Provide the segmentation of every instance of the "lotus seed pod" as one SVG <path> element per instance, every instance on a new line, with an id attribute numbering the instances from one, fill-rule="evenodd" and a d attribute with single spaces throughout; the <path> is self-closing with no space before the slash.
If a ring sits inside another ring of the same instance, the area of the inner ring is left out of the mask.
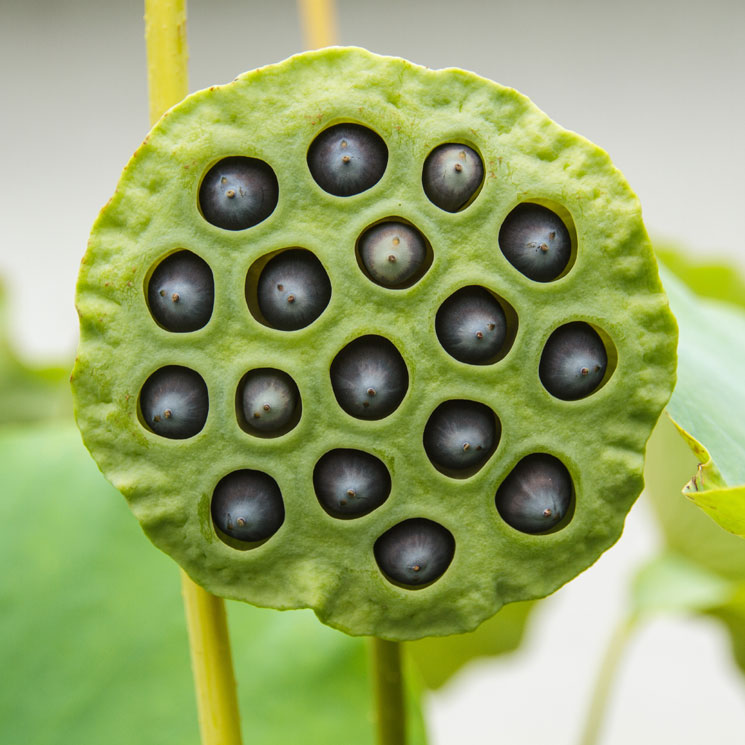
<path id="1" fill-rule="evenodd" d="M 420 274 L 425 267 L 427 249 L 425 239 L 419 231 L 408 225 L 398 222 L 383 222 L 370 228 L 361 236 L 359 250 L 362 263 L 369 276 L 381 286 L 390 288 L 404 286 Z"/>
<path id="2" fill-rule="evenodd" d="M 256 434 L 275 434 L 282 433 L 296 416 L 300 405 L 300 397 L 297 387 L 292 378 L 282 371 L 269 369 L 260 369 L 249 372 L 243 379 L 239 392 L 241 420 L 245 425 L 246 431 Z"/>
<path id="3" fill-rule="evenodd" d="M 389 472 L 381 460 L 363 451 L 347 449 L 336 449 L 325 454 L 317 463 L 313 473 L 313 480 L 315 491 L 320 503 L 328 513 L 337 518 L 345 518 L 358 517 L 369 513 L 381 505 L 388 498 L 391 487 L 391 480 Z"/>
<path id="4" fill-rule="evenodd" d="M 355 340 L 342 349 L 334 359 L 330 370 L 332 387 L 339 406 L 351 416 L 363 419 L 381 419 L 391 414 L 399 406 L 405 395 L 408 388 L 408 372 L 402 357 L 394 345 L 386 339 L 376 336 L 366 336 Z"/>
<path id="5" fill-rule="evenodd" d="M 332 195 L 344 197 L 358 194 L 371 188 L 379 181 L 385 172 L 388 158 L 388 150 L 382 138 L 369 128 L 354 123 L 345 123 L 328 128 L 315 138 L 309 149 L 307 159 L 311 174 L 320 187 Z"/>
<path id="6" fill-rule="evenodd" d="M 427 519 L 408 519 L 394 526 L 379 538 L 375 545 L 375 555 L 380 568 L 390 581 L 411 588 L 423 587 L 439 579 L 451 563 L 455 549 L 455 542 L 451 533 L 440 525 Z"/>
<path id="7" fill-rule="evenodd" d="M 274 535 L 283 523 L 285 514 L 281 492 L 275 480 L 265 473 L 254 470 L 240 470 L 231 473 L 221 479 L 214 491 L 211 503 L 211 514 L 214 525 L 223 534 L 242 543 L 254 543 L 267 540 Z"/>
<path id="8" fill-rule="evenodd" d="M 270 166 L 261 160 L 238 156 L 225 158 L 213 166 L 207 173 L 199 189 L 199 206 L 204 217 L 207 221 L 218 227 L 229 230 L 243 230 L 258 224 L 267 218 L 275 209 L 278 199 L 278 186 L 276 177 Z"/>
<path id="9" fill-rule="evenodd" d="M 77 284 L 81 339 L 72 379 L 78 425 L 102 472 L 124 493 L 148 537 L 211 593 L 273 608 L 312 608 L 323 622 L 349 633 L 401 640 L 471 631 L 506 603 L 546 596 L 587 568 L 620 537 L 626 513 L 641 491 L 645 444 L 674 385 L 676 334 L 636 198 L 606 153 L 580 136 L 564 130 L 518 92 L 460 70 L 434 70 L 353 48 L 330 48 L 300 55 L 187 97 L 156 124 L 125 170 L 114 194 L 94 225 Z M 508 525 L 494 499 L 520 461 L 533 452 L 560 460 L 573 483 L 570 508 L 554 527 L 532 534 Z M 153 321 L 148 282 L 164 258 L 183 250 L 201 258 L 213 273 L 215 296 L 210 320 L 194 333 L 173 333 Z M 335 451 L 363 452 L 381 461 L 391 481 L 387 498 L 365 515 L 332 515 L 318 494 L 318 463 Z M 551 393 L 541 364 L 555 332 L 580 321 L 599 333 L 608 360 L 601 384 L 579 402 Z M 270 475 L 281 495 L 285 521 L 262 542 L 230 536 L 236 509 L 213 512 L 212 496 L 225 475 L 246 471 Z M 444 324 L 449 299 L 474 286 L 488 292 L 505 312 L 506 336 L 497 353 L 469 363 L 448 352 L 443 329 L 470 328 L 461 318 Z M 371 226 L 393 221 L 416 227 L 426 241 L 425 265 L 391 290 L 362 265 L 361 238 Z M 190 369 L 202 381 L 198 434 L 181 439 L 156 434 L 147 418 L 166 408 L 160 400 L 149 414 L 145 383 L 157 370 Z M 260 370 L 286 373 L 303 396 L 289 421 L 275 433 L 250 430 L 242 398 L 247 374 Z M 440 145 L 467 143 L 483 164 L 483 177 L 474 192 L 437 207 L 424 190 L 429 159 Z M 233 157 L 264 163 L 260 173 L 276 177 L 276 195 L 240 224 L 223 222 L 242 196 L 230 197 L 220 179 L 241 175 L 216 172 L 210 212 L 206 174 Z M 539 249 L 538 266 L 549 265 L 546 274 L 516 268 L 502 249 L 512 213 L 523 203 L 541 205 L 534 241 L 558 240 L 562 222 L 569 236 L 567 255 Z"/>
<path id="10" fill-rule="evenodd" d="M 513 266 L 530 279 L 539 282 L 549 282 L 559 277 L 565 269 L 571 257 L 571 239 L 568 231 L 560 217 L 547 208 L 537 204 L 525 203 L 518 206 L 509 214 L 500 228 L 499 237 L 499 245 L 504 255 Z"/>
<path id="11" fill-rule="evenodd" d="M 492 411 L 486 405 L 473 401 L 458 400 L 443 402 L 431 415 L 424 430 L 424 447 L 429 458 L 436 467 L 442 470 L 462 471 L 481 467 L 491 455 L 496 447 L 499 437 L 497 421 Z"/>
<path id="12" fill-rule="evenodd" d="M 214 299 L 214 284 L 212 272 L 206 262 L 189 251 L 181 251 L 167 257 L 158 265 L 148 283 L 148 301 L 151 313 L 158 324 L 170 332 L 187 332 L 200 329 L 208 322 L 212 314 Z"/>
<path id="13" fill-rule="evenodd" d="M 483 163 L 479 155 L 470 147 L 456 143 L 449 143 L 438 146 L 430 153 L 424 164 L 422 183 L 427 197 L 437 206 L 450 212 L 456 212 L 466 206 L 478 191 L 483 181 L 484 174 Z"/>
<path id="14" fill-rule="evenodd" d="M 144 422 L 151 431 L 162 437 L 172 439 L 187 439 L 201 431 L 206 421 L 208 410 L 208 395 L 206 386 L 200 375 L 189 368 L 173 365 L 159 369 L 149 377 L 143 386 L 140 395 L 140 406 Z"/>
<path id="15" fill-rule="evenodd" d="M 331 295 L 331 286 L 327 274 L 319 260 L 311 252 L 301 249 L 283 251 L 268 262 L 260 276 L 258 286 L 258 302 L 260 310 L 269 325 L 282 330 L 296 330 L 304 327 L 315 321 L 327 306 Z"/>
<path id="16" fill-rule="evenodd" d="M 586 323 L 574 322 L 562 326 L 551 334 L 542 352 L 540 363 L 540 379 L 551 395 L 564 400 L 575 400 L 583 398 L 594 392 L 602 382 L 607 367 L 607 356 L 604 344 L 595 330 Z"/>
<path id="17" fill-rule="evenodd" d="M 499 487 L 496 496 L 496 506 L 502 518 L 514 528 L 525 533 L 534 534 L 545 533 L 559 524 L 568 513 L 571 503 L 573 489 L 571 477 L 565 466 L 556 458 L 548 454 L 536 453 L 522 458 Z"/>
<path id="18" fill-rule="evenodd" d="M 437 336 L 444 349 L 458 361 L 473 364 L 482 364 L 493 360 L 499 353 L 505 341 L 507 328 L 505 315 L 501 306 L 494 296 L 482 287 L 472 286 L 460 289 L 448 298 L 438 310 L 436 318 L 436 330 Z"/>

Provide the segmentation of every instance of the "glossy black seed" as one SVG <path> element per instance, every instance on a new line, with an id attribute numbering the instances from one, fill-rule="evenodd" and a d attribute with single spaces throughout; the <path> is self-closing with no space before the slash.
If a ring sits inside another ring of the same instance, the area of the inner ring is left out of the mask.
<path id="1" fill-rule="evenodd" d="M 391 488 L 391 479 L 388 470 L 381 460 L 372 455 L 362 451 L 349 449 L 336 449 L 325 454 L 317 463 L 313 475 L 313 482 L 317 498 L 326 511 L 334 517 L 343 518 L 359 517 L 368 513 L 380 506 L 389 496 Z"/>
<path id="2" fill-rule="evenodd" d="M 465 400 L 451 400 L 440 404 L 430 417 L 425 427 L 423 440 L 425 450 L 429 458 L 438 469 L 461 470 L 477 468 L 484 464 L 495 449 L 498 439 L 496 419 L 492 411 L 485 405 L 477 402 Z"/>
<path id="3" fill-rule="evenodd" d="M 258 369 L 250 372 L 244 377 L 239 397 L 244 422 L 247 429 L 263 434 L 269 434 L 282 431 L 290 422 L 296 414 L 300 401 L 300 396 L 297 386 L 290 376 L 281 371 L 273 369 Z"/>
<path id="4" fill-rule="evenodd" d="M 546 532 L 559 524 L 570 508 L 573 490 L 572 480 L 566 467 L 555 457 L 547 454 L 537 453 L 525 457 L 516 465 L 500 486 L 497 492 L 495 502 L 500 515 L 510 525 L 520 531 L 533 534 Z"/>
<path id="5" fill-rule="evenodd" d="M 499 245 L 506 258 L 513 266 L 530 279 L 540 282 L 546 282 L 554 280 L 564 271 L 571 257 L 571 241 L 568 230 L 557 214 L 542 206 L 530 203 L 524 203 L 516 207 L 506 218 L 499 232 Z"/>
<path id="6" fill-rule="evenodd" d="M 370 188 L 380 180 L 386 168 L 388 156 L 388 150 L 382 138 L 370 129 L 357 124 L 345 123 L 330 127 L 317 136 L 309 148 L 307 159 L 311 174 L 321 188 L 336 196 L 351 196 L 362 192 Z"/>
<path id="7" fill-rule="evenodd" d="M 547 390 L 555 397 L 564 400 L 577 400 L 590 395 L 600 384 L 604 377 L 607 364 L 607 354 L 601 338 L 589 324 L 581 322 L 574 322 L 562 326 L 552 333 L 545 345 L 541 358 L 539 370 L 540 379 Z"/>
<path id="8" fill-rule="evenodd" d="M 252 543 L 266 540 L 277 531 L 284 521 L 285 512 L 281 492 L 275 480 L 263 472 L 252 470 L 240 470 L 231 473 L 223 478 L 218 484 L 213 494 L 211 506 L 212 519 L 216 528 L 224 534 L 241 542 Z"/>
<path id="9" fill-rule="evenodd" d="M 413 589 L 432 583 L 443 575 L 453 559 L 455 548 L 455 542 L 451 533 L 439 524 L 423 518 L 414 518 L 395 525 L 380 537 L 375 543 L 374 552 L 379 567 L 390 581 Z"/>
<path id="10" fill-rule="evenodd" d="M 258 305 L 268 325 L 281 330 L 296 330 L 307 326 L 318 318 L 328 304 L 331 296 L 331 285 L 327 274 L 320 261 L 309 251 L 302 249 L 289 249 L 272 258 L 263 269 L 258 282 Z"/>
<path id="11" fill-rule="evenodd" d="M 365 269 L 373 280 L 384 287 L 395 287 L 405 284 L 421 271 L 426 261 L 427 246 L 424 238 L 418 230 L 402 222 L 385 222 L 372 226 L 362 235 L 359 245 L 360 258 Z"/>
<path id="12" fill-rule="evenodd" d="M 274 172 L 268 164 L 258 159 L 239 156 L 232 156 L 220 161 L 208 171 L 201 184 L 199 194 L 199 205 L 203 216 L 210 223 L 224 229 L 233 230 L 242 230 L 253 226 L 263 221 L 274 211 L 278 201 L 278 184 Z"/>
<path id="13" fill-rule="evenodd" d="M 203 259 L 188 251 L 179 251 L 163 260 L 155 269 L 148 284 L 148 304 L 153 317 L 160 326 L 171 332 L 188 332 L 202 328 L 209 320 L 212 314 L 214 299 L 214 283 L 211 269 Z"/>
<path id="14" fill-rule="evenodd" d="M 206 421 L 208 410 L 208 394 L 206 385 L 200 375 L 191 369 L 180 366 L 167 366 L 158 370 L 150 376 L 143 386 L 140 395 L 140 409 L 144 422 L 149 429 L 160 436 L 172 439 L 185 439 L 191 437 L 201 431 Z"/>
<path id="15" fill-rule="evenodd" d="M 352 416 L 362 419 L 380 419 L 392 413 L 402 401 L 408 388 L 408 371 L 401 355 L 391 342 L 379 336 L 365 336 L 352 341 L 337 354 L 330 368 L 331 382 L 336 399 L 343 410 Z"/>
<path id="16" fill-rule="evenodd" d="M 446 299 L 437 312 L 435 326 L 438 338 L 444 349 L 453 357 L 462 362 L 473 364 L 485 363 L 491 360 L 500 352 L 506 337 L 506 319 L 503 309 L 494 296 L 483 287 L 470 286 L 461 289 Z"/>
<path id="17" fill-rule="evenodd" d="M 422 180 L 426 195 L 433 203 L 442 209 L 451 212 L 456 212 L 466 205 L 480 187 L 484 176 L 483 163 L 478 153 L 468 146 L 456 143 L 447 143 L 437 147 L 429 154 L 424 164 Z"/>

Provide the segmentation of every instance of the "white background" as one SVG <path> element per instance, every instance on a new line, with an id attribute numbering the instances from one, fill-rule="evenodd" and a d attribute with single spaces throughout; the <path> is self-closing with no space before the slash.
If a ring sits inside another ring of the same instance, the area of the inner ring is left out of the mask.
<path id="1" fill-rule="evenodd" d="M 406 0 L 348 1 L 339 3 L 341 41 L 434 67 L 460 66 L 523 91 L 561 125 L 579 132 L 606 149 L 641 198 L 649 233 L 679 243 L 704 256 L 726 255 L 745 266 L 745 4 L 736 0 L 710 0 L 705 3 L 635 0 L 622 3 L 581 0 L 517 2 Z M 73 294 L 76 272 L 93 218 L 112 193 L 122 167 L 148 130 L 146 68 L 141 3 L 130 0 L 0 0 L 0 164 L 0 273 L 9 287 L 14 340 L 30 359 L 72 358 L 77 336 Z M 601 648 L 620 612 L 629 574 L 658 540 L 642 504 L 633 511 L 624 537 L 597 565 L 544 604 L 531 629 L 525 648 L 507 660 L 474 664 L 430 701 L 434 745 L 574 743 Z M 711 623 L 681 619 L 655 622 L 638 637 L 623 668 L 604 743 L 743 743 L 745 728 L 745 686 L 732 665 L 723 632 Z M 191 89 L 229 81 L 242 71 L 279 60 L 304 48 L 293 1 L 191 0 L 189 22 Z"/>

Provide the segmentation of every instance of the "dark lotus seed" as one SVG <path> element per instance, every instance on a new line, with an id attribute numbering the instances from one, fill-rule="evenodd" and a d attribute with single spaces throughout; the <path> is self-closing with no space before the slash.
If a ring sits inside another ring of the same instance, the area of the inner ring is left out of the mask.
<path id="1" fill-rule="evenodd" d="M 318 318 L 328 304 L 331 296 L 331 285 L 327 274 L 320 261 L 309 251 L 302 249 L 289 249 L 272 258 L 263 269 L 258 282 L 258 303 L 262 314 L 269 325 L 280 330 L 296 330 L 307 326 Z"/>
<path id="2" fill-rule="evenodd" d="M 401 355 L 391 342 L 379 336 L 364 336 L 351 342 L 339 352 L 332 363 L 330 370 L 332 387 L 337 400 L 342 409 L 352 416 L 362 419 L 380 419 L 389 415 L 398 407 L 405 395 L 408 388 L 408 371 Z"/>
<path id="3" fill-rule="evenodd" d="M 208 394 L 206 385 L 200 375 L 191 369 L 180 366 L 166 366 L 154 372 L 143 385 L 140 395 L 140 407 L 143 419 L 147 427 L 160 436 L 172 439 L 185 439 L 191 437 L 201 431 L 206 421 L 208 410 Z"/>
<path id="4" fill-rule="evenodd" d="M 464 470 L 480 467 L 490 456 L 496 447 L 498 436 L 495 415 L 486 405 L 477 402 L 464 400 L 451 400 L 440 404 L 430 417 L 425 427 L 423 440 L 426 453 L 434 465 L 440 469 Z"/>
<path id="5" fill-rule="evenodd" d="M 546 389 L 555 397 L 564 400 L 577 400 L 587 396 L 597 389 L 604 377 L 607 364 L 607 354 L 601 338 L 589 324 L 581 322 L 574 322 L 562 326 L 552 333 L 545 345 L 541 358 L 539 370 L 540 378 Z"/>
<path id="6" fill-rule="evenodd" d="M 571 256 L 571 241 L 568 230 L 559 216 L 545 207 L 531 203 L 523 203 L 512 210 L 503 223 L 499 235 L 499 245 L 507 260 L 519 271 L 530 279 L 540 282 L 547 282 L 556 279 L 566 268 Z"/>
<path id="7" fill-rule="evenodd" d="M 437 206 L 449 212 L 456 212 L 466 205 L 478 190 L 483 180 L 484 172 L 482 159 L 471 147 L 456 143 L 447 143 L 437 147 L 429 154 L 424 164 L 422 182 L 427 197 Z"/>
<path id="8" fill-rule="evenodd" d="M 218 484 L 213 494 L 211 508 L 212 519 L 216 528 L 224 534 L 238 541 L 250 543 L 266 540 L 276 532 L 284 521 L 285 512 L 281 492 L 275 480 L 263 472 L 252 470 L 239 470 L 226 475 Z"/>
<path id="9" fill-rule="evenodd" d="M 372 226 L 362 235 L 359 246 L 360 258 L 365 269 L 375 282 L 385 287 L 395 287 L 404 284 L 420 272 L 425 262 L 427 249 L 425 239 L 418 230 L 406 224 L 398 222 L 386 222 Z"/>
<path id="10" fill-rule="evenodd" d="M 506 337 L 506 319 L 502 307 L 493 295 L 484 288 L 476 286 L 470 286 L 461 289 L 446 299 L 437 312 L 435 325 L 438 338 L 446 352 L 459 361 L 472 364 L 478 364 L 487 362 L 495 357 L 501 349 Z"/>
<path id="11" fill-rule="evenodd" d="M 297 387 L 291 377 L 282 371 L 271 369 L 258 369 L 250 372 L 244 377 L 240 394 L 240 401 L 242 408 L 243 420 L 247 428 L 263 434 L 277 433 L 286 427 L 296 413 L 300 398 Z"/>
<path id="12" fill-rule="evenodd" d="M 307 159 L 311 174 L 321 188 L 336 196 L 351 196 L 362 192 L 370 188 L 380 180 L 387 166 L 388 150 L 383 140 L 372 130 L 357 124 L 346 123 L 330 127 L 317 136 L 309 148 Z"/>
<path id="13" fill-rule="evenodd" d="M 347 449 L 336 449 L 325 454 L 317 463 L 313 475 L 314 488 L 319 501 L 326 511 L 334 517 L 343 518 L 359 517 L 368 513 L 380 506 L 388 498 L 391 488 L 391 479 L 388 470 L 381 460 L 363 451 Z"/>
<path id="14" fill-rule="evenodd" d="M 188 251 L 179 251 L 163 260 L 155 269 L 148 284 L 148 302 L 151 313 L 158 324 L 170 332 L 189 332 L 203 327 L 209 320 L 212 314 L 214 299 L 214 283 L 211 269 L 203 259 Z"/>
<path id="15" fill-rule="evenodd" d="M 548 454 L 539 453 L 526 456 L 516 465 L 500 486 L 496 495 L 496 506 L 503 519 L 514 528 L 520 531 L 533 534 L 546 532 L 554 527 L 562 520 L 569 510 L 573 492 L 572 481 L 567 469 L 558 459 Z"/>
<path id="16" fill-rule="evenodd" d="M 374 552 L 379 567 L 390 581 L 411 588 L 417 588 L 431 583 L 441 577 L 451 563 L 455 549 L 455 542 L 451 533 L 439 524 L 423 518 L 414 518 L 395 525 L 380 537 L 375 543 Z"/>
<path id="17" fill-rule="evenodd" d="M 202 214 L 207 221 L 220 228 L 231 230 L 242 230 L 253 226 L 263 221 L 274 211 L 278 201 L 278 184 L 274 172 L 268 164 L 258 159 L 239 156 L 232 156 L 220 161 L 208 171 L 201 184 L 199 194 L 199 203 Z"/>

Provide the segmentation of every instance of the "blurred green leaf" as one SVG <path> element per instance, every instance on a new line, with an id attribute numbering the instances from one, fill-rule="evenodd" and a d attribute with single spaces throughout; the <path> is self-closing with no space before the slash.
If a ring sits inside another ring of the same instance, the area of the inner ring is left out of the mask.
<path id="1" fill-rule="evenodd" d="M 745 402 L 745 313 L 732 305 L 698 298 L 668 271 L 661 269 L 661 276 L 680 329 L 678 379 L 668 411 L 682 435 L 699 459 L 700 464 L 684 491 L 688 497 L 724 528 L 738 535 L 745 535 Z"/>
<path id="2" fill-rule="evenodd" d="M 634 580 L 632 590 L 633 606 L 632 611 L 637 614 L 645 614 L 661 612 L 685 612 L 704 611 L 727 604 L 733 593 L 733 583 L 689 560 L 679 555 L 668 553 L 657 557 L 646 564 L 637 574 Z"/>
<path id="3" fill-rule="evenodd" d="M 10 342 L 6 293 L 0 283 L 0 425 L 11 423 L 28 422 L 63 417 L 70 417 L 72 413 L 72 401 L 69 385 L 69 374 L 71 366 L 34 367 L 26 364 L 19 359 Z"/>
<path id="4" fill-rule="evenodd" d="M 495 656 L 513 651 L 518 648 L 523 638 L 529 615 L 537 601 L 526 601 L 506 605 L 496 615 L 479 626 L 474 632 L 437 638 L 427 638 L 407 643 L 408 653 L 414 664 L 420 672 L 426 686 L 432 689 L 438 689 L 468 662 L 482 657 Z"/>
<path id="5" fill-rule="evenodd" d="M 52 424 L 44 426 L 0 428 L 0 563 L 4 569 L 0 590 L 0 739 L 4 743 L 43 743 L 47 745 L 188 745 L 199 741 L 178 568 L 147 541 L 120 495 L 100 475 L 72 425 Z M 245 742 L 254 745 L 301 742 L 305 745 L 340 743 L 371 744 L 374 737 L 366 639 L 348 637 L 320 624 L 310 611 L 274 611 L 227 603 Z M 411 742 L 420 745 L 426 740 L 414 690 L 412 697 Z"/>
<path id="6" fill-rule="evenodd" d="M 669 244 L 655 242 L 655 253 L 664 266 L 698 295 L 709 298 L 739 305 L 745 307 L 745 281 L 736 268 L 723 261 L 718 262 L 702 261 Z"/>

